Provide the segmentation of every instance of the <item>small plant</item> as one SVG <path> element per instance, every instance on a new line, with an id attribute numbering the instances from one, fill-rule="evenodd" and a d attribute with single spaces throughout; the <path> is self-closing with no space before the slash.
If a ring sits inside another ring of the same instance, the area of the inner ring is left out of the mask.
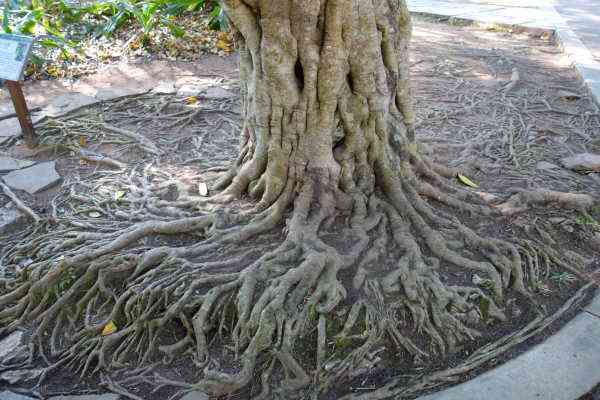
<path id="1" fill-rule="evenodd" d="M 532 283 L 532 288 L 534 292 L 540 294 L 544 296 L 549 296 L 552 292 L 552 290 L 543 282 L 539 280 L 537 280 Z"/>
<path id="2" fill-rule="evenodd" d="M 580 214 L 575 220 L 575 222 L 579 225 L 586 226 L 590 227 L 595 230 L 600 230 L 600 223 L 594 218 L 591 215 L 587 214 Z"/>
<path id="3" fill-rule="evenodd" d="M 577 281 L 577 277 L 574 275 L 567 272 L 564 272 L 560 273 L 556 273 L 551 276 L 550 279 L 558 284 L 558 286 L 567 285 L 569 285 Z"/>

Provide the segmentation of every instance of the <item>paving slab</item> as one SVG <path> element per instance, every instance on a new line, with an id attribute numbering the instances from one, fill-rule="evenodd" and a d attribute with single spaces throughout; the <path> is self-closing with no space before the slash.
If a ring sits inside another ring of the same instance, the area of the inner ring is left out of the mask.
<path id="1" fill-rule="evenodd" d="M 12 137 L 17 136 L 21 134 L 20 127 L 17 117 L 5 119 L 0 122 L 0 143 L 2 143 L 3 139 L 6 140 Z"/>
<path id="2" fill-rule="evenodd" d="M 0 373 L 0 382 L 5 382 L 10 385 L 14 385 L 19 384 L 30 382 L 38 379 L 45 370 L 41 368 L 36 369 L 10 370 Z"/>
<path id="3" fill-rule="evenodd" d="M 578 315 L 555 335 L 516 358 L 509 361 L 470 381 L 430 395 L 419 397 L 418 400 L 526 400 L 537 399 L 560 400 L 574 400 L 586 394 L 600 381 L 600 318 L 585 312 Z M 600 296 L 596 296 L 596 301 L 600 307 Z"/>
<path id="4" fill-rule="evenodd" d="M 46 116 L 56 117 L 81 107 L 95 103 L 98 101 L 95 97 L 76 92 L 70 93 L 60 94 L 54 98 L 52 102 L 43 110 L 43 114 Z"/>
<path id="5" fill-rule="evenodd" d="M 8 172 L 32 166 L 35 162 L 28 160 L 24 160 L 16 159 L 11 157 L 0 155 L 0 173 L 4 172 Z"/>
<path id="6" fill-rule="evenodd" d="M 9 391 L 4 391 L 0 392 L 0 400 L 35 400 L 35 398 L 19 394 Z"/>
<path id="7" fill-rule="evenodd" d="M 13 189 L 26 191 L 30 194 L 34 194 L 51 187 L 57 184 L 61 178 L 56 171 L 54 160 L 35 165 L 31 167 L 11 172 L 2 178 L 7 185 Z"/>
<path id="8" fill-rule="evenodd" d="M 13 352 L 19 347 L 23 344 L 24 338 L 24 333 L 20 331 L 15 331 L 0 341 L 0 361 Z"/>

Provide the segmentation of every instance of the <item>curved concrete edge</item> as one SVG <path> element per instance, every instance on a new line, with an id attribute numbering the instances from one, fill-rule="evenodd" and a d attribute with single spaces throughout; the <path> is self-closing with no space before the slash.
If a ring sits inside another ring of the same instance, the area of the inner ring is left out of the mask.
<path id="1" fill-rule="evenodd" d="M 473 4 L 466 5 L 462 4 L 455 5 L 441 0 L 408 0 L 409 11 L 413 14 L 447 18 L 454 20 L 483 25 L 494 25 L 506 28 L 518 28 L 522 31 L 528 31 L 538 34 L 545 31 L 554 35 L 558 46 L 570 61 L 592 97 L 596 104 L 600 106 L 600 63 L 594 59 L 593 55 L 555 8 L 554 6 L 548 3 L 541 3 L 537 6 L 529 7 L 516 7 L 514 11 L 507 7 L 500 7 L 491 5 Z"/>
<path id="2" fill-rule="evenodd" d="M 600 63 L 595 60 L 592 54 L 567 23 L 563 21 L 562 25 L 556 27 L 555 32 L 558 44 L 561 49 L 572 63 L 578 74 L 590 93 L 595 102 L 600 106 Z"/>
<path id="3" fill-rule="evenodd" d="M 575 400 L 588 393 L 600 382 L 600 290 L 597 290 L 593 302 L 557 333 L 543 342 L 519 356 L 465 383 L 428 395 L 420 397 L 417 400 L 530 400 L 534 399 L 555 400 Z"/>

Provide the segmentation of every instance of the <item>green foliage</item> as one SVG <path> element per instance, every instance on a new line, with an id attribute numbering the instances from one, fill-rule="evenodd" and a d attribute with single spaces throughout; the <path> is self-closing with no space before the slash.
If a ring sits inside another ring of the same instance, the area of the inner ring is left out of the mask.
<path id="1" fill-rule="evenodd" d="M 58 48 L 65 51 L 70 48 L 76 48 L 76 42 L 66 39 L 64 32 L 65 25 L 71 23 L 79 18 L 78 11 L 70 6 L 62 0 L 33 0 L 29 1 L 19 0 L 6 0 L 2 9 L 2 30 L 6 33 L 11 33 L 38 37 L 40 43 L 43 47 L 50 48 Z"/>
<path id="2" fill-rule="evenodd" d="M 166 27 L 174 37 L 182 37 L 186 32 L 174 22 L 175 17 L 184 13 L 200 11 L 205 6 L 211 7 L 210 26 L 214 29 L 222 29 L 224 19 L 222 11 L 216 2 L 204 0 L 115 0 L 95 1 L 83 4 L 61 0 L 5 0 L 1 10 L 2 32 L 35 36 L 42 47 L 49 48 L 60 48 L 66 57 L 69 51 L 76 49 L 78 41 L 86 35 L 103 36 L 110 36 L 121 26 L 132 22 L 140 29 L 142 44 L 146 43 L 152 30 Z"/>

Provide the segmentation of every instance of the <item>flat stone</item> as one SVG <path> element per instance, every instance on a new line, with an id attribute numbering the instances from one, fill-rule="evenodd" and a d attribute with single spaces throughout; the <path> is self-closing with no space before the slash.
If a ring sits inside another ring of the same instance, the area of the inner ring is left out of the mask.
<path id="1" fill-rule="evenodd" d="M 588 153 L 582 153 L 572 156 L 561 159 L 562 165 L 566 168 L 582 172 L 600 172 L 600 155 L 596 154 Z"/>
<path id="2" fill-rule="evenodd" d="M 4 207 L 0 207 L 0 233 L 5 233 L 11 230 L 16 229 L 23 225 L 26 221 L 26 217 L 23 213 L 18 210 L 14 208 Z"/>
<path id="3" fill-rule="evenodd" d="M 35 194 L 52 186 L 57 184 L 61 178 L 56 171 L 54 161 L 51 161 L 38 164 L 31 167 L 15 171 L 12 172 L 3 177 L 4 182 L 13 189 L 23 190 L 31 194 Z"/>
<path id="4" fill-rule="evenodd" d="M 217 86 L 213 86 L 213 87 L 208 88 L 205 92 L 201 94 L 203 98 L 211 99 L 230 98 L 235 96 L 235 94 L 221 87 Z"/>
<path id="5" fill-rule="evenodd" d="M 26 396 L 12 392 L 8 391 L 4 391 L 0 392 L 0 400 L 35 400 L 34 398 Z"/>
<path id="6" fill-rule="evenodd" d="M 23 332 L 19 331 L 15 331 L 0 341 L 0 361 L 20 347 L 24 341 L 24 336 Z"/>
<path id="7" fill-rule="evenodd" d="M 40 377 L 44 370 L 45 369 L 31 369 L 15 370 L 11 370 L 0 373 L 0 382 L 5 382 L 11 385 L 28 382 L 36 380 Z"/>
<path id="8" fill-rule="evenodd" d="M 20 125 L 17 118 L 15 117 L 7 119 L 0 121 L 0 138 L 8 138 L 21 135 L 21 130 Z"/>
<path id="9" fill-rule="evenodd" d="M 555 335 L 521 355 L 467 382 L 436 393 L 420 397 L 419 400 L 504 400 L 508 399 L 521 400 L 537 399 L 570 400 L 576 399 L 588 393 L 600 380 L 600 319 L 588 313 L 581 313 Z"/>
<path id="10" fill-rule="evenodd" d="M 549 171 L 560 168 L 560 167 L 554 164 L 545 161 L 541 161 L 536 164 L 536 169 L 541 170 L 545 170 Z"/>
<path id="11" fill-rule="evenodd" d="M 0 155 L 0 172 L 8 172 L 28 167 L 36 163 L 29 160 L 22 160 Z"/>
<path id="12" fill-rule="evenodd" d="M 194 391 L 185 395 L 181 400 L 207 400 L 209 399 L 208 395 L 202 392 Z"/>
<path id="13" fill-rule="evenodd" d="M 93 104 L 97 102 L 97 98 L 80 93 L 66 93 L 68 94 L 57 95 L 52 101 L 44 110 L 44 114 L 48 116 L 57 117 L 84 106 Z"/>
<path id="14" fill-rule="evenodd" d="M 99 394 L 77 395 L 65 395 L 57 396 L 49 398 L 49 400 L 119 400 L 119 395 L 111 393 L 107 393 L 105 394 Z"/>
<path id="15" fill-rule="evenodd" d="M 175 82 L 173 81 L 159 81 L 157 85 L 151 90 L 152 93 L 159 94 L 170 94 L 177 93 L 177 90 L 175 86 Z"/>

